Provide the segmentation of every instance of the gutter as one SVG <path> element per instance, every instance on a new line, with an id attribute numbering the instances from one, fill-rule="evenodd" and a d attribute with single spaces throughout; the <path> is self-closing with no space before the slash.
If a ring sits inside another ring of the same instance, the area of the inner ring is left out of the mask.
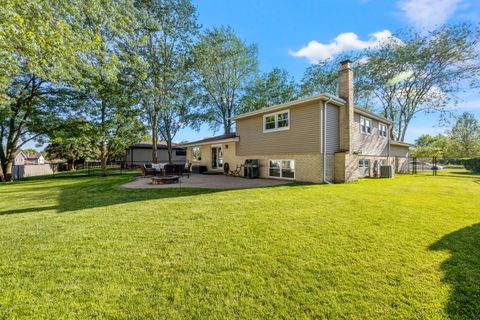
<path id="1" fill-rule="evenodd" d="M 327 105 L 332 101 L 332 97 L 330 97 L 328 101 L 324 101 L 323 106 L 323 114 L 322 116 L 323 120 L 322 129 L 323 135 L 322 133 L 322 138 L 323 166 L 322 164 L 323 170 L 323 183 L 329 184 L 333 183 L 329 181 L 326 179 L 326 158 L 327 160 L 326 153 L 326 144 L 327 138 L 326 140 L 327 132 Z"/>

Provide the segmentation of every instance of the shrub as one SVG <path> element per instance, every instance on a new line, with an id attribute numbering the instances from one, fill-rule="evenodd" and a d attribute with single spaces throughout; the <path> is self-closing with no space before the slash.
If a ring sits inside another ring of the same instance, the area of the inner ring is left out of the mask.
<path id="1" fill-rule="evenodd" d="M 466 169 L 471 171 L 474 173 L 480 173 L 480 158 L 470 158 L 472 159 L 467 159 L 463 160 L 463 165 L 464 165 Z"/>

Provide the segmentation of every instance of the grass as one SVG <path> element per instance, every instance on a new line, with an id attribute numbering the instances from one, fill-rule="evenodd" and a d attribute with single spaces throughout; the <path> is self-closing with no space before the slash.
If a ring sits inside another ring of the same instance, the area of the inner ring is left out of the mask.
<path id="1" fill-rule="evenodd" d="M 391 180 L 366 179 L 351 185 L 292 185 L 255 189 L 223 191 L 213 190 L 126 190 L 117 187 L 133 175 L 113 175 L 107 178 L 63 175 L 56 178 L 33 179 L 0 186 L 0 319 L 116 318 L 135 319 L 159 318 L 170 319 L 272 318 L 417 319 L 474 319 L 480 316 L 480 178 L 455 169 L 440 172 L 440 176 L 400 176 Z"/>

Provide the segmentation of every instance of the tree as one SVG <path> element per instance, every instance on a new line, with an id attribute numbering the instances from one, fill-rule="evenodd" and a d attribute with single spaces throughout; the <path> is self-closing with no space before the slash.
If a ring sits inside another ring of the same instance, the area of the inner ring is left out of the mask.
<path id="1" fill-rule="evenodd" d="M 191 94 L 193 78 L 193 42 L 198 32 L 196 10 L 190 0 L 163 0 L 145 1 L 136 1 L 136 6 L 139 11 L 139 24 L 136 35 L 130 38 L 127 48 L 131 59 L 136 61 L 136 69 L 132 69 L 132 76 L 138 80 L 138 89 L 141 100 L 142 107 L 146 112 L 146 119 L 151 130 L 152 144 L 152 162 L 157 162 L 157 146 L 159 133 L 167 143 L 169 162 L 171 162 L 172 146 L 172 140 L 179 129 L 186 125 L 189 111 L 189 105 L 186 94 Z"/>
<path id="2" fill-rule="evenodd" d="M 453 152 L 455 156 L 460 157 L 472 157 L 480 155 L 480 124 L 472 113 L 465 112 L 459 117 L 458 117 L 455 124 L 452 128 L 450 132 L 450 138 L 454 145 L 455 146 Z"/>
<path id="3" fill-rule="evenodd" d="M 327 93 L 337 95 L 338 91 L 338 75 L 340 62 L 347 59 L 354 61 L 354 69 L 355 73 L 354 82 L 354 90 L 355 88 L 354 100 L 355 104 L 370 109 L 371 107 L 372 94 L 370 84 L 366 78 L 367 74 L 365 61 L 366 57 L 360 54 L 348 56 L 344 55 L 322 61 L 317 64 L 312 65 L 307 68 L 301 81 L 300 88 L 300 96 L 306 97 L 322 93 Z"/>
<path id="4" fill-rule="evenodd" d="M 418 113 L 425 113 L 438 112 L 443 115 L 448 114 L 449 110 L 448 106 L 456 101 L 455 93 L 461 90 L 463 84 L 473 81 L 479 75 L 480 69 L 478 62 L 478 46 L 480 38 L 479 31 L 465 24 L 450 26 L 443 26 L 427 34 L 423 34 L 410 30 L 392 37 L 379 45 L 367 51 L 366 71 L 368 72 L 366 78 L 384 116 L 394 122 L 393 133 L 394 140 L 404 141 L 406 132 L 411 121 Z"/>
<path id="5" fill-rule="evenodd" d="M 446 135 L 439 134 L 434 137 L 428 134 L 424 134 L 419 137 L 415 140 L 416 147 L 413 153 L 414 156 L 419 157 L 438 157 L 447 158 L 451 156 L 452 145 L 452 141 Z"/>
<path id="6" fill-rule="evenodd" d="M 81 106 L 87 120 L 92 122 L 96 140 L 100 155 L 102 176 L 108 175 L 107 162 L 117 156 L 120 148 L 125 148 L 127 144 L 131 143 L 144 133 L 138 117 L 138 111 L 136 107 L 138 103 L 138 96 L 132 89 L 132 78 L 122 76 L 129 67 L 130 60 L 122 59 L 123 55 L 122 49 L 123 45 L 134 31 L 136 14 L 135 8 L 129 0 L 108 2 L 101 9 L 101 13 L 90 17 L 85 23 L 85 27 L 95 34 L 97 45 L 94 50 L 89 51 L 86 58 L 89 63 L 84 65 L 81 70 L 82 80 L 79 86 L 81 94 Z"/>
<path id="7" fill-rule="evenodd" d="M 61 159 L 65 159 L 69 164 L 70 169 L 75 169 L 75 163 L 80 160 L 91 159 L 96 159 L 99 155 L 95 140 L 95 132 L 92 124 L 85 119 L 80 117 L 73 117 L 65 120 L 63 128 L 53 131 L 49 136 L 49 143 L 45 149 L 47 156 L 50 160 Z"/>
<path id="8" fill-rule="evenodd" d="M 291 101 L 296 99 L 298 94 L 298 89 L 296 84 L 293 79 L 286 70 L 279 68 L 274 68 L 273 70 L 256 77 L 246 86 L 244 95 L 240 101 L 240 112 L 247 112 L 261 109 L 270 106 Z"/>
<path id="9" fill-rule="evenodd" d="M 0 165 L 5 179 L 10 181 L 13 158 L 16 151 L 29 141 L 37 139 L 54 128 L 56 121 L 64 110 L 62 105 L 49 103 L 57 96 L 66 92 L 62 89 L 77 76 L 76 68 L 82 61 L 82 54 L 95 46 L 95 42 L 88 31 L 80 27 L 84 11 L 77 8 L 82 7 L 83 1 L 49 0 L 42 1 L 24 0 L 0 0 L 0 73 Z M 97 3 L 93 0 L 88 3 L 93 6 Z"/>
<path id="10" fill-rule="evenodd" d="M 25 149 L 22 149 L 21 151 L 26 154 L 31 154 L 35 155 L 40 153 L 37 150 L 29 148 Z"/>
<path id="11" fill-rule="evenodd" d="M 222 126 L 225 134 L 231 133 L 233 128 L 233 120 L 235 115 L 239 112 L 240 106 L 240 100 L 243 95 L 243 91 L 250 78 L 254 75 L 257 70 L 257 46 L 252 44 L 247 44 L 236 36 L 231 27 L 221 27 L 208 30 L 201 36 L 200 42 L 196 46 L 195 51 L 196 69 L 198 77 L 198 84 L 201 90 L 200 104 L 202 107 L 201 115 L 208 121 L 212 129 L 217 129 Z"/>
<path id="12" fill-rule="evenodd" d="M 435 142 L 435 138 L 432 136 L 428 134 L 424 134 L 420 136 L 415 140 L 415 144 L 420 147 L 426 147 L 430 146 Z"/>

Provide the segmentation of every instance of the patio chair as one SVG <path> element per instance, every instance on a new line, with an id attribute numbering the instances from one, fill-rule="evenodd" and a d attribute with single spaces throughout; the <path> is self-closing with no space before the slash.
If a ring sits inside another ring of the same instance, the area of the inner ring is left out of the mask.
<path id="1" fill-rule="evenodd" d="M 224 166 L 224 175 L 235 176 L 239 176 L 244 165 L 243 164 L 239 165 L 236 166 L 235 170 L 230 170 L 230 167 L 228 163 L 225 163 Z"/>
<path id="2" fill-rule="evenodd" d="M 168 164 L 164 166 L 165 175 L 174 175 L 183 176 L 184 167 L 186 167 L 182 164 L 183 165 L 173 164 Z"/>
<path id="3" fill-rule="evenodd" d="M 156 170 L 154 168 L 153 169 L 151 164 L 143 164 L 142 169 L 144 177 L 145 176 L 150 175 L 154 175 L 156 174 Z"/>
<path id="4" fill-rule="evenodd" d="M 240 174 L 244 166 L 245 165 L 241 164 L 236 166 L 235 170 L 231 170 L 229 174 L 232 176 L 240 176 Z"/>

